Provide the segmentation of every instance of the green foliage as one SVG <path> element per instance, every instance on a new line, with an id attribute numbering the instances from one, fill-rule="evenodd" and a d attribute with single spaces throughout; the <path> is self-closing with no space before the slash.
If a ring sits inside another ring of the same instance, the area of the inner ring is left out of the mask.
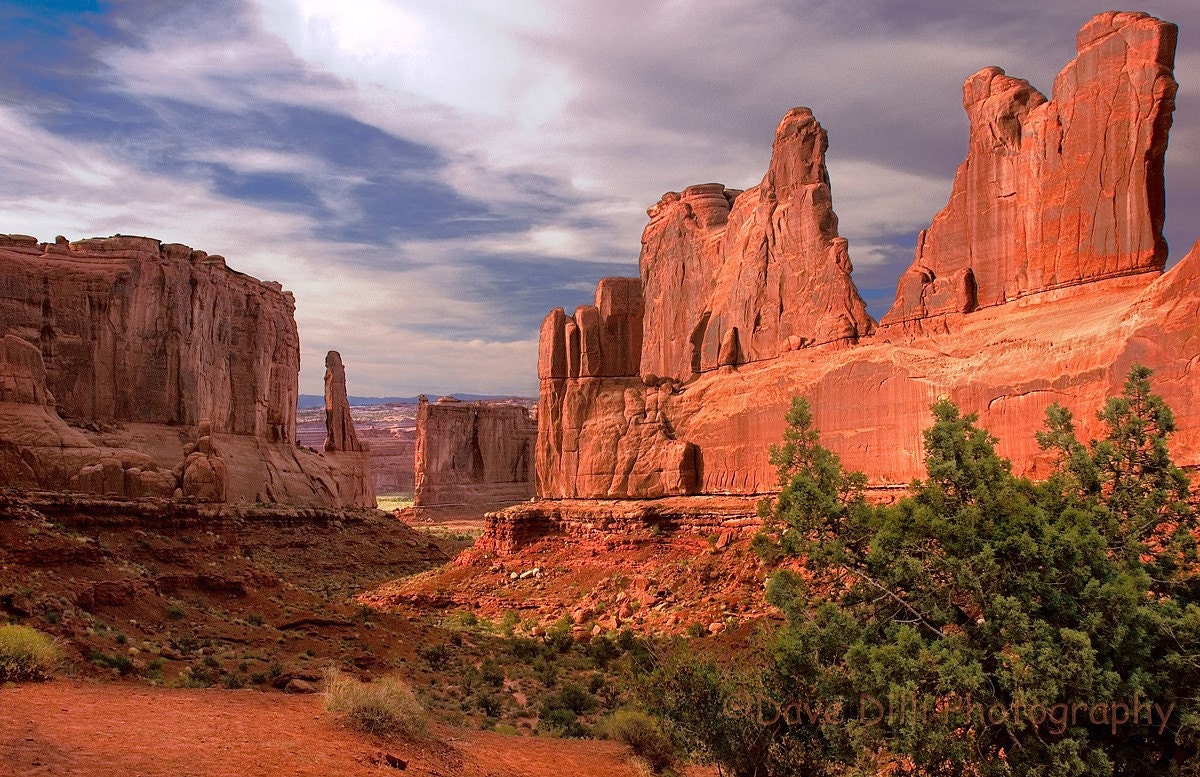
<path id="1" fill-rule="evenodd" d="M 449 664 L 451 653 L 450 649 L 443 643 L 437 643 L 432 645 L 419 647 L 417 651 L 418 655 L 427 662 L 431 670 L 438 671 L 445 669 Z"/>
<path id="2" fill-rule="evenodd" d="M 731 773 L 740 777 L 764 777 L 777 774 L 802 774 L 801 768 L 805 765 L 794 760 L 786 766 L 794 771 L 773 771 L 772 750 L 776 748 L 777 730 L 761 724 L 750 712 L 750 701 L 762 694 L 760 678 L 720 669 L 714 662 L 680 649 L 667 658 L 651 673 L 644 677 L 638 688 L 638 697 L 651 713 L 668 721 L 681 740 L 681 745 L 705 760 L 715 761 Z"/>
<path id="3" fill-rule="evenodd" d="M 556 707 L 569 709 L 579 715 L 595 710 L 597 704 L 595 697 L 586 689 L 575 683 L 566 683 L 553 701 Z"/>
<path id="4" fill-rule="evenodd" d="M 544 637 L 544 643 L 552 652 L 564 653 L 569 651 L 574 646 L 574 639 L 572 633 L 573 623 L 569 616 L 564 616 L 548 629 Z"/>
<path id="5" fill-rule="evenodd" d="M 497 688 L 503 686 L 505 679 L 505 674 L 503 669 L 497 662 L 490 658 L 486 658 L 481 664 L 480 669 L 481 679 L 486 683 Z"/>
<path id="6" fill-rule="evenodd" d="M 788 615 L 760 672 L 737 676 L 697 660 L 660 666 L 651 708 L 673 721 L 687 742 L 737 775 L 874 774 L 889 765 L 910 763 L 923 773 L 943 775 L 1183 775 L 1200 773 L 1200 616 L 1193 574 L 1197 554 L 1186 477 L 1171 463 L 1165 440 L 1174 427 L 1170 411 L 1150 390 L 1148 369 L 1134 367 L 1120 397 L 1109 400 L 1099 417 L 1108 434 L 1086 446 L 1077 440 L 1070 412 L 1054 405 L 1038 443 L 1057 454 L 1058 471 L 1043 485 L 1015 477 L 995 451 L 995 439 L 947 400 L 932 406 L 934 424 L 923 433 L 927 479 L 913 483 L 911 496 L 890 507 L 868 505 L 863 496 L 863 475 L 843 472 L 837 457 L 819 444 L 807 402 L 794 401 L 783 446 L 772 449 L 772 461 L 779 469 L 781 493 L 762 510 L 767 521 L 755 544 L 767 562 L 788 562 L 769 579 L 768 599 Z M 1161 705 L 1140 707 L 1137 721 L 1127 718 L 1139 701 Z"/>
<path id="7" fill-rule="evenodd" d="M 1108 432 L 1104 439 L 1091 442 L 1090 448 L 1077 441 L 1071 412 L 1055 404 L 1048 409 L 1048 431 L 1037 434 L 1040 447 L 1058 454 L 1058 468 L 1047 486 L 1066 498 L 1085 503 L 1096 515 L 1110 549 L 1134 569 L 1143 568 L 1151 576 L 1156 591 L 1161 592 L 1163 583 L 1177 577 L 1197 560 L 1192 533 L 1195 512 L 1186 501 L 1189 483 L 1183 471 L 1171 461 L 1166 440 L 1175 429 L 1173 413 L 1160 397 L 1150 391 L 1150 370 L 1137 364 L 1130 370 L 1121 397 L 1110 398 L 1098 416 Z"/>
<path id="8" fill-rule="evenodd" d="M 42 632 L 27 626 L 9 624 L 0 626 L 0 682 L 48 679 L 53 673 L 61 658 L 58 648 L 50 637 Z"/>
<path id="9" fill-rule="evenodd" d="M 568 708 L 550 708 L 539 718 L 539 728 L 544 727 L 546 731 L 566 737 L 572 737 L 577 738 L 586 736 L 588 732 L 579 722 L 577 714 Z"/>
<path id="10" fill-rule="evenodd" d="M 95 665 L 112 669 L 122 676 L 130 674 L 134 669 L 134 665 L 131 659 L 124 655 L 118 653 L 110 655 L 98 650 L 94 650 L 89 655 L 89 661 Z"/>
<path id="11" fill-rule="evenodd" d="M 661 774 L 674 768 L 677 762 L 674 742 L 659 720 L 639 710 L 623 709 L 604 719 L 597 725 L 597 732 L 605 738 L 625 744 L 634 755 L 644 760 L 654 774 Z"/>
<path id="12" fill-rule="evenodd" d="M 592 659 L 596 666 L 602 668 L 621 654 L 621 650 L 613 639 L 606 634 L 599 634 L 588 642 L 586 650 L 588 657 Z"/>

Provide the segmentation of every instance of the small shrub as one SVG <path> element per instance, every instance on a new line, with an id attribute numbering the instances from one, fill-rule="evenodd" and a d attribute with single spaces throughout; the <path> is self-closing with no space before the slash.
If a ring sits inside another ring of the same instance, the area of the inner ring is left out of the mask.
<path id="1" fill-rule="evenodd" d="M 546 688 L 550 688 L 554 686 L 557 680 L 558 672 L 558 668 L 556 664 L 543 658 L 537 658 L 532 665 L 532 671 L 534 675 Z"/>
<path id="2" fill-rule="evenodd" d="M 588 731 L 578 720 L 578 716 L 572 710 L 563 708 L 555 708 L 547 711 L 539 719 L 539 729 L 558 734 L 565 737 L 580 738 L 588 736 Z"/>
<path id="3" fill-rule="evenodd" d="M 200 646 L 200 641 L 194 635 L 188 634 L 184 634 L 175 639 L 171 640 L 171 646 L 180 653 L 189 654 L 197 650 Z"/>
<path id="4" fill-rule="evenodd" d="M 451 656 L 451 652 L 447 646 L 443 643 L 438 643 L 434 645 L 418 648 L 417 652 L 419 656 L 426 660 L 431 670 L 436 671 L 440 671 L 448 666 Z"/>
<path id="5" fill-rule="evenodd" d="M 338 669 L 329 669 L 325 676 L 325 705 L 327 710 L 344 715 L 347 722 L 356 730 L 376 734 L 401 734 L 411 736 L 423 733 L 427 724 L 426 713 L 407 684 L 396 678 L 388 677 L 372 683 L 364 683 L 344 675 Z"/>
<path id="6" fill-rule="evenodd" d="M 586 713 L 595 709 L 597 703 L 595 697 L 584 688 L 576 683 L 566 683 L 558 694 L 556 706 L 571 710 L 578 715 Z"/>
<path id="7" fill-rule="evenodd" d="M 620 655 L 621 650 L 613 639 L 605 634 L 601 634 L 591 639 L 587 646 L 587 654 L 597 667 L 605 667 L 607 663 Z"/>
<path id="8" fill-rule="evenodd" d="M 126 656 L 118 653 L 110 655 L 98 650 L 94 650 L 89 656 L 89 660 L 95 665 L 112 669 L 116 671 L 123 677 L 133 671 L 134 667 L 132 660 Z"/>
<path id="9" fill-rule="evenodd" d="M 477 703 L 480 709 L 488 718 L 498 718 L 503 710 L 504 704 L 504 696 L 494 693 L 481 693 L 477 698 Z"/>
<path id="10" fill-rule="evenodd" d="M 173 605 L 165 609 L 165 616 L 171 620 L 183 620 L 186 616 L 186 612 L 181 606 Z"/>
<path id="11" fill-rule="evenodd" d="M 264 623 L 264 617 L 256 613 L 251 613 L 253 614 L 248 615 L 247 620 L 248 624 L 255 627 L 261 627 Z"/>
<path id="12" fill-rule="evenodd" d="M 512 638 L 508 645 L 509 651 L 513 659 L 525 663 L 533 662 L 541 653 L 541 645 L 538 641 L 528 637 L 517 636 Z"/>
<path id="13" fill-rule="evenodd" d="M 495 661 L 489 658 L 481 662 L 480 671 L 481 677 L 484 682 L 494 687 L 499 688 L 504 684 L 505 678 L 505 673 L 502 667 Z"/>
<path id="14" fill-rule="evenodd" d="M 676 764 L 675 751 L 671 738 L 654 717 L 640 711 L 624 709 L 619 710 L 610 717 L 604 719 L 596 730 L 604 737 L 621 743 L 629 747 L 634 755 L 644 760 L 654 774 L 660 774 L 674 768 Z"/>
<path id="15" fill-rule="evenodd" d="M 51 676 L 61 657 L 53 640 L 46 634 L 30 627 L 18 625 L 0 625 L 0 682 L 28 680 L 43 680 Z"/>

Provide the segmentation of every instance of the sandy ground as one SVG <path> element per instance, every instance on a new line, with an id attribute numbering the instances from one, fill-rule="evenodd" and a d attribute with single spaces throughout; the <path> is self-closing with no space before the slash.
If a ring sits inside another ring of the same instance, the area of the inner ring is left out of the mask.
<path id="1" fill-rule="evenodd" d="M 433 727 L 427 741 L 386 740 L 362 735 L 344 728 L 336 716 L 324 711 L 319 696 L 289 696 L 248 691 L 160 689 L 69 680 L 0 688 L 0 775 L 77 775 L 81 777 L 199 777 L 373 775 L 402 773 L 380 761 L 382 752 L 407 760 L 406 775 L 470 777 L 558 777 L 600 775 L 632 777 L 638 772 L 626 759 L 622 747 L 612 742 L 504 736 L 489 732 Z"/>

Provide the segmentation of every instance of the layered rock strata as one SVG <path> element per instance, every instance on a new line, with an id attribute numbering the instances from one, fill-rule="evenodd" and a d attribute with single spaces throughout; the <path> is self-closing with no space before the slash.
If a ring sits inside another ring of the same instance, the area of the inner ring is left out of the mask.
<path id="1" fill-rule="evenodd" d="M 527 500 L 534 494 L 533 453 L 537 425 L 525 406 L 493 402 L 463 402 L 448 396 L 431 403 L 423 394 L 419 399 L 415 453 L 414 506 L 419 508 L 460 507 L 490 508 Z"/>
<path id="2" fill-rule="evenodd" d="M 1164 274 L 1162 163 L 1172 110 L 1175 27 L 1142 14 L 1104 13 L 1085 25 L 1078 38 L 1079 55 L 1059 74 L 1051 101 L 994 68 L 968 78 L 965 90 L 972 139 L 948 204 L 919 242 L 915 266 L 901 278 L 894 307 L 877 333 L 853 286 L 845 242 L 838 238 L 823 161 L 825 135 L 805 109 L 791 110 L 779 127 L 768 174 L 759 186 L 740 194 L 710 183 L 665 196 L 651 211 L 641 256 L 642 310 L 640 369 L 611 374 L 584 369 L 597 316 L 554 310 L 542 324 L 539 362 L 538 494 L 546 498 L 646 498 L 693 494 L 762 494 L 778 488 L 768 449 L 781 440 L 787 406 L 795 395 L 810 398 L 823 439 L 851 468 L 863 470 L 878 491 L 898 490 L 923 473 L 921 437 L 932 404 L 943 396 L 978 414 L 1018 473 L 1040 478 L 1049 470 L 1033 436 L 1054 401 L 1076 413 L 1084 440 L 1101 433 L 1095 416 L 1107 397 L 1117 394 L 1132 363 L 1155 369 L 1154 387 L 1175 408 L 1179 426 L 1171 450 L 1183 466 L 1200 466 L 1200 381 L 1190 367 L 1200 356 L 1200 250 Z"/>
<path id="3" fill-rule="evenodd" d="M 697 484 L 694 446 L 676 438 L 664 412 L 674 392 L 671 381 L 638 377 L 639 357 L 643 351 L 643 317 L 650 317 L 643 305 L 640 280 L 628 278 L 605 278 L 598 285 L 593 306 L 579 307 L 571 317 L 558 307 L 542 323 L 539 352 L 539 375 L 541 382 L 538 407 L 537 458 L 538 493 L 570 497 L 609 496 L 624 497 L 690 494 Z"/>
<path id="4" fill-rule="evenodd" d="M 0 371 L 0 400 L 0 476 L 6 485 L 129 497 L 156 496 L 220 501 L 273 502 L 307 506 L 368 506 L 347 485 L 354 479 L 334 462 L 298 449 L 295 440 L 299 353 L 292 295 L 273 282 L 263 282 L 229 269 L 222 257 L 149 238 L 123 236 L 47 244 L 25 235 L 0 236 L 0 332 L 5 336 Z"/>

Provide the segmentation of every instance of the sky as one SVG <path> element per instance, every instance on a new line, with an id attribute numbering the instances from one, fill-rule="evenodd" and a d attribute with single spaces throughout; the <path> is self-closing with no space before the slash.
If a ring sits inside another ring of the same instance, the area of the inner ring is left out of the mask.
<path id="1" fill-rule="evenodd" d="M 294 291 L 301 342 L 301 392 L 322 393 L 325 351 L 341 351 L 351 394 L 363 396 L 464 393 L 536 395 L 537 331 L 550 309 L 589 304 L 600 277 L 635 274 L 646 211 L 663 193 L 710 180 L 745 189 L 762 179 L 777 121 L 793 106 L 809 106 L 829 133 L 828 165 L 841 234 L 848 238 L 856 283 L 876 318 L 890 307 L 899 273 L 911 262 L 917 234 L 945 204 L 968 138 L 960 87 L 968 75 L 993 64 L 1049 94 L 1054 76 L 1075 53 L 1074 34 L 1107 0 L 740 1 L 392 0 L 75 0 L 0 2 L 0 232 L 31 234 L 45 241 L 123 234 L 145 235 L 223 255 L 231 267 Z M 1167 239 L 1176 262 L 1200 235 L 1200 5 L 1194 0 L 1157 0 L 1137 7 L 1181 26 L 1175 74 L 1180 86 L 1167 160 Z"/>

